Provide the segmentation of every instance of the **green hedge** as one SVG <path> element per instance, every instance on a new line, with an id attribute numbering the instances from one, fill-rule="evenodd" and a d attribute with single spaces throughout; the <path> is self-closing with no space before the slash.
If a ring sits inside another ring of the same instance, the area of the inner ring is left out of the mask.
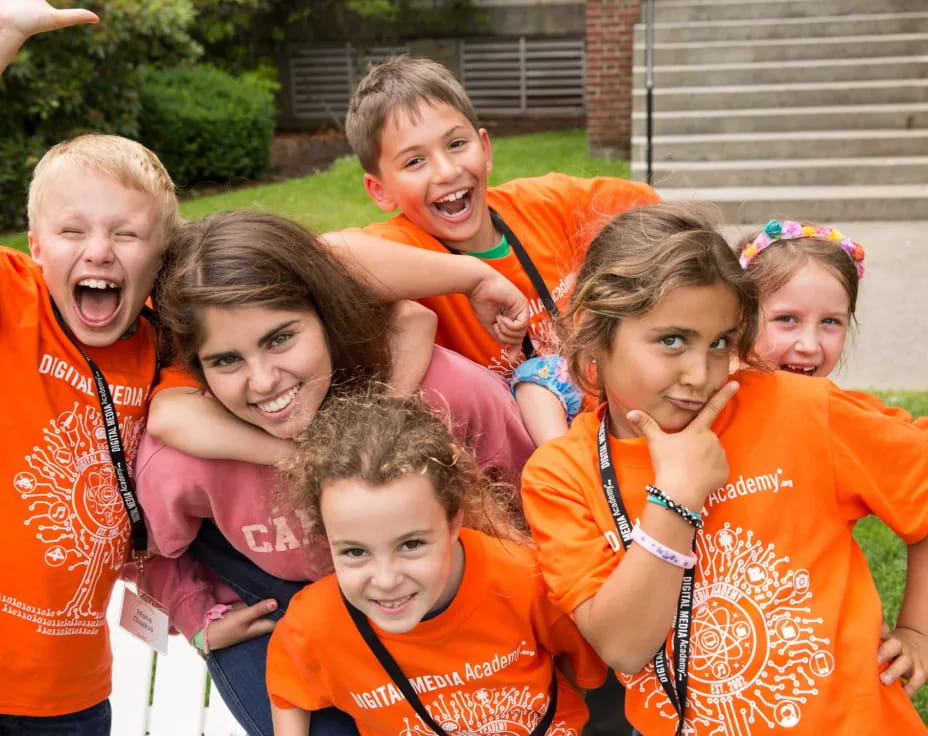
<path id="1" fill-rule="evenodd" d="M 0 79 L 0 230 L 17 229 L 25 225 L 27 187 L 31 172 L 39 156 L 53 144 L 85 132 L 94 131 L 136 137 L 138 133 L 138 67 L 143 64 L 183 63 L 198 57 L 202 50 L 187 32 L 194 23 L 195 11 L 192 0 L 75 0 L 67 5 L 94 9 L 101 17 L 101 24 L 68 28 L 30 38 Z"/>
<path id="2" fill-rule="evenodd" d="M 179 187 L 201 182 L 227 182 L 234 179 L 252 179 L 263 173 L 268 166 L 270 143 L 275 124 L 275 110 L 273 96 L 268 90 L 244 79 L 239 79 L 212 67 L 202 65 L 162 69 L 148 68 L 144 70 L 141 92 L 140 140 L 158 154 Z"/>

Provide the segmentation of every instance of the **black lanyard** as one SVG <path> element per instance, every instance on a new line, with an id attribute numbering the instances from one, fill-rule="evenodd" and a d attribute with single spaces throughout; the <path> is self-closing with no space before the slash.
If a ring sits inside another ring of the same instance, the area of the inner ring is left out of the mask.
<path id="1" fill-rule="evenodd" d="M 521 242 L 496 211 L 490 208 L 491 223 L 506 239 L 516 256 L 540 298 L 545 309 L 552 321 L 556 321 L 559 316 L 559 310 L 548 288 L 536 267 Z M 522 339 L 522 350 L 526 359 L 531 358 L 535 352 L 530 338 L 527 333 Z M 446 245 L 447 250 L 459 255 L 461 252 L 450 248 Z"/>
<path id="2" fill-rule="evenodd" d="M 677 736 L 681 736 L 687 703 L 689 648 L 691 622 L 693 585 L 696 567 L 684 570 L 683 579 L 673 626 L 674 630 L 673 644 L 675 671 L 675 680 L 671 684 L 665 649 L 663 644 L 654 656 L 655 673 L 668 698 L 678 714 Z M 631 543 L 632 526 L 623 503 L 608 441 L 608 427 L 609 413 L 606 409 L 598 433 L 598 454 L 602 487 L 624 549 L 628 548 Z"/>
<path id="3" fill-rule="evenodd" d="M 105 377 L 100 369 L 84 350 L 68 329 L 57 307 L 53 305 L 53 310 L 58 324 L 87 362 L 93 377 L 106 433 L 107 445 L 117 482 L 119 492 L 131 524 L 133 559 L 147 559 L 147 531 L 138 503 L 126 458 L 120 431 L 116 409 Z M 143 306 L 141 313 L 154 324 L 154 314 L 147 306 Z M 157 356 L 153 381 L 157 379 L 158 371 Z"/>
<path id="4" fill-rule="evenodd" d="M 407 701 L 427 726 L 438 736 L 447 736 L 447 732 L 433 720 L 398 664 L 376 635 L 365 615 L 342 596 L 345 605 L 356 627 L 368 646 Z M 557 706 L 557 673 L 552 659 L 552 676 L 548 708 L 530 736 L 545 736 L 553 720 Z"/>

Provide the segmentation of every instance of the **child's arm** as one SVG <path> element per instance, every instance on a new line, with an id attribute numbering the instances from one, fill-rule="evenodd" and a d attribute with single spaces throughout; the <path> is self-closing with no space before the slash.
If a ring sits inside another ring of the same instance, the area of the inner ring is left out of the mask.
<path id="1" fill-rule="evenodd" d="M 273 728 L 275 736 L 308 736 L 310 724 L 310 712 L 296 707 L 290 708 L 282 708 L 271 702 L 271 709 Z"/>
<path id="2" fill-rule="evenodd" d="M 626 549 L 621 561 L 594 595 L 573 610 L 576 625 L 608 665 L 625 673 L 636 673 L 646 666 L 671 629 L 682 582 L 683 570 L 653 555 L 637 543 Z M 712 397 L 697 417 L 682 431 L 666 435 L 653 419 L 640 411 L 629 412 L 628 421 L 646 438 L 655 474 L 654 484 L 677 502 L 692 510 L 701 510 L 709 493 L 725 481 L 729 470 L 724 450 L 710 425 L 736 391 L 738 384 L 730 381 Z M 647 504 L 639 520 L 642 530 L 665 546 L 682 554 L 690 552 L 695 530 L 679 516 L 653 504 Z"/>
<path id="3" fill-rule="evenodd" d="M 325 233 L 323 238 L 355 273 L 365 279 L 381 298 L 387 301 L 402 299 L 418 299 L 455 293 L 465 293 L 483 327 L 502 345 L 515 345 L 520 342 L 528 325 L 528 304 L 524 295 L 504 277 L 479 259 L 428 251 L 372 236 L 356 230 Z"/>
<path id="4" fill-rule="evenodd" d="M 533 383 L 521 382 L 514 387 L 514 394 L 525 426 L 534 443 L 538 446 L 549 440 L 566 434 L 568 427 L 567 417 L 559 400 L 549 389 Z"/>
<path id="5" fill-rule="evenodd" d="M 924 685 L 928 676 L 928 537 L 920 542 L 908 546 L 907 580 L 903 602 L 897 621 L 895 630 L 888 635 L 878 649 L 878 664 L 890 663 L 880 676 L 882 683 L 887 686 L 901 677 L 907 680 L 904 690 L 910 698 Z"/>
<path id="6" fill-rule="evenodd" d="M 0 5 L 0 73 L 4 70 L 28 38 L 35 34 L 78 24 L 95 23 L 99 22 L 97 15 L 90 11 L 78 9 L 55 9 L 43 0 L 1 0 Z"/>
<path id="7" fill-rule="evenodd" d="M 431 362 L 437 326 L 437 316 L 429 309 L 413 301 L 403 300 L 394 306 L 392 317 L 392 329 L 389 338 L 391 365 L 389 384 L 395 393 L 401 395 L 410 395 L 419 388 Z"/>
<path id="8" fill-rule="evenodd" d="M 514 394 L 526 428 L 535 444 L 539 446 L 546 441 L 561 436 L 567 432 L 569 424 L 581 409 L 582 395 L 572 383 L 568 373 L 566 360 L 558 355 L 533 357 L 519 364 L 513 372 L 511 380 Z"/>
<path id="9" fill-rule="evenodd" d="M 292 444 L 289 440 L 279 439 L 231 414 L 216 400 L 195 389 L 184 387 L 169 387 L 159 391 L 151 398 L 146 428 L 148 433 L 165 444 L 193 456 L 208 459 L 229 459 L 269 465 L 274 465 L 292 452 Z"/>

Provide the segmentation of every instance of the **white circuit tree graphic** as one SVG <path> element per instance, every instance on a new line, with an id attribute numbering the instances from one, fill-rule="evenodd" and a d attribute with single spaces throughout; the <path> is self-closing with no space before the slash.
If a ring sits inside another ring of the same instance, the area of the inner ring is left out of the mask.
<path id="1" fill-rule="evenodd" d="M 101 571 L 107 568 L 118 570 L 124 563 L 128 521 L 117 487 L 99 409 L 75 402 L 73 408 L 58 415 L 43 431 L 43 439 L 25 459 L 29 469 L 19 472 L 13 479 L 14 488 L 28 505 L 24 524 L 35 529 L 36 538 L 46 545 L 44 557 L 46 564 L 71 571 L 82 568 L 82 575 L 71 599 L 56 614 L 73 620 L 94 616 L 91 603 Z M 137 445 L 143 426 L 138 419 L 129 418 L 119 420 L 124 444 L 129 457 Z"/>

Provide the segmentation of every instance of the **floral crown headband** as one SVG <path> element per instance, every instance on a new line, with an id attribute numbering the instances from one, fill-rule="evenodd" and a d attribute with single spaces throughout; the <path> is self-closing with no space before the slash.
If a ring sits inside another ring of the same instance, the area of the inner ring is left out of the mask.
<path id="1" fill-rule="evenodd" d="M 854 261 L 859 279 L 863 277 L 865 251 L 860 244 L 846 237 L 836 229 L 830 226 L 817 226 L 805 224 L 795 221 L 779 221 L 774 219 L 769 221 L 753 241 L 742 250 L 739 259 L 742 268 L 746 269 L 753 259 L 763 250 L 776 241 L 806 238 L 816 238 L 832 241 L 837 246 L 849 254 Z"/>

